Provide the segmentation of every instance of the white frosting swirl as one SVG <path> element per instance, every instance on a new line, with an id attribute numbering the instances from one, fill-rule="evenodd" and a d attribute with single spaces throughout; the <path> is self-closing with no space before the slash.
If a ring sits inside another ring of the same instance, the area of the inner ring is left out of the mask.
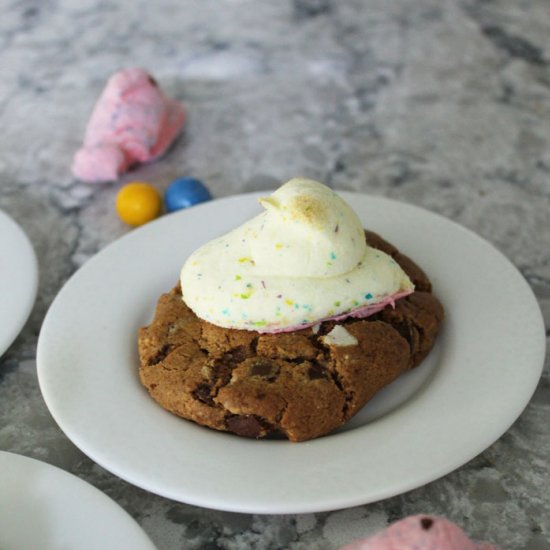
<path id="1" fill-rule="evenodd" d="M 295 178 L 285 184 L 269 197 L 260 199 L 265 211 L 231 232 L 206 244 L 191 255 L 182 268 L 181 279 L 183 299 L 199 317 L 222 327 L 272 332 L 303 328 L 332 317 L 340 318 L 348 314 L 362 316 L 369 311 L 375 311 L 393 299 L 412 292 L 413 286 L 409 278 L 392 258 L 382 252 L 367 246 L 361 222 L 351 208 L 331 189 L 313 180 Z"/>

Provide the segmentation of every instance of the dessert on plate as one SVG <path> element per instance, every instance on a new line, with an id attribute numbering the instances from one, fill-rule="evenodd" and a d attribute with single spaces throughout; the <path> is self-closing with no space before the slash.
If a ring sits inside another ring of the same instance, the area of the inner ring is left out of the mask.
<path id="1" fill-rule="evenodd" d="M 419 365 L 432 348 L 444 315 L 442 306 L 431 291 L 431 282 L 419 266 L 376 233 L 365 230 L 352 208 L 330 188 L 311 180 L 294 178 L 260 201 L 265 210 L 238 228 L 200 247 L 185 261 L 177 286 L 159 298 L 153 321 L 139 332 L 140 379 L 151 395 L 166 410 L 204 426 L 253 438 L 282 437 L 296 442 L 328 434 L 349 420 L 380 390 L 404 372 Z"/>

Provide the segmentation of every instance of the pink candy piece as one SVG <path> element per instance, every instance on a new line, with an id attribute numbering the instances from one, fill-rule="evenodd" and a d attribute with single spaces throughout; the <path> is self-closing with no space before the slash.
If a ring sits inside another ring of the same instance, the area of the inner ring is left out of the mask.
<path id="1" fill-rule="evenodd" d="M 494 546 L 484 543 L 477 543 L 471 540 L 460 527 L 445 518 L 425 515 L 415 515 L 396 522 L 383 531 L 371 537 L 354 542 L 343 547 L 339 550 L 499 550 Z"/>
<path id="2" fill-rule="evenodd" d="M 77 178 L 89 182 L 114 181 L 134 164 L 152 161 L 161 156 L 168 148 L 181 130 L 185 120 L 185 111 L 182 105 L 176 101 L 166 97 L 156 82 L 145 70 L 138 68 L 131 68 L 115 73 L 110 79 L 95 106 L 87 126 L 83 146 L 75 155 L 71 171 Z"/>

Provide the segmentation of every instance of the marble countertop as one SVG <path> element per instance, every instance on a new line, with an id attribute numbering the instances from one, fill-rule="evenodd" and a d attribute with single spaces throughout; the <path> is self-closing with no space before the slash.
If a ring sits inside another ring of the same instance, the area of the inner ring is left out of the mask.
<path id="1" fill-rule="evenodd" d="M 425 486 L 381 502 L 333 512 L 299 515 L 265 516 L 212 511 L 174 502 L 127 484 L 88 459 L 63 434 L 50 415 L 38 389 L 35 348 L 46 311 L 65 281 L 101 248 L 131 230 L 114 215 L 114 198 L 122 182 L 143 178 L 163 189 L 176 177 L 189 174 L 204 181 L 216 197 L 270 188 L 297 174 L 318 179 L 336 188 L 392 197 L 437 212 L 475 231 L 504 253 L 529 282 L 550 325 L 550 8 L 547 0 L 392 0 L 254 0 L 177 0 L 107 2 L 100 0 L 14 0 L 3 3 L 0 23 L 0 207 L 23 227 L 34 245 L 40 265 L 39 292 L 31 317 L 17 339 L 0 359 L 0 448 L 55 464 L 100 488 L 134 517 L 160 549 L 331 549 L 386 526 L 389 522 L 415 512 L 441 514 L 460 524 L 471 536 L 492 541 L 503 549 L 550 550 L 550 390 L 549 363 L 528 407 L 507 433 L 479 456 L 452 473 Z M 92 186 L 74 180 L 69 169 L 72 155 L 80 145 L 87 117 L 107 78 L 117 69 L 137 65 L 150 69 L 167 93 L 185 102 L 190 116 L 184 135 L 161 161 L 133 171 L 116 183 Z"/>

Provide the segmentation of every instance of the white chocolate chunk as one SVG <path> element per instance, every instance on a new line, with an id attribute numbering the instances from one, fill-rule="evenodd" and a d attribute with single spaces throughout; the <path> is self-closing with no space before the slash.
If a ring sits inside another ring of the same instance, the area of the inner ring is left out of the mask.
<path id="1" fill-rule="evenodd" d="M 358 345 L 358 341 L 356 337 L 351 334 L 341 325 L 335 325 L 333 329 L 326 335 L 320 338 L 324 344 L 328 345 L 344 347 L 345 346 L 351 346 Z"/>

